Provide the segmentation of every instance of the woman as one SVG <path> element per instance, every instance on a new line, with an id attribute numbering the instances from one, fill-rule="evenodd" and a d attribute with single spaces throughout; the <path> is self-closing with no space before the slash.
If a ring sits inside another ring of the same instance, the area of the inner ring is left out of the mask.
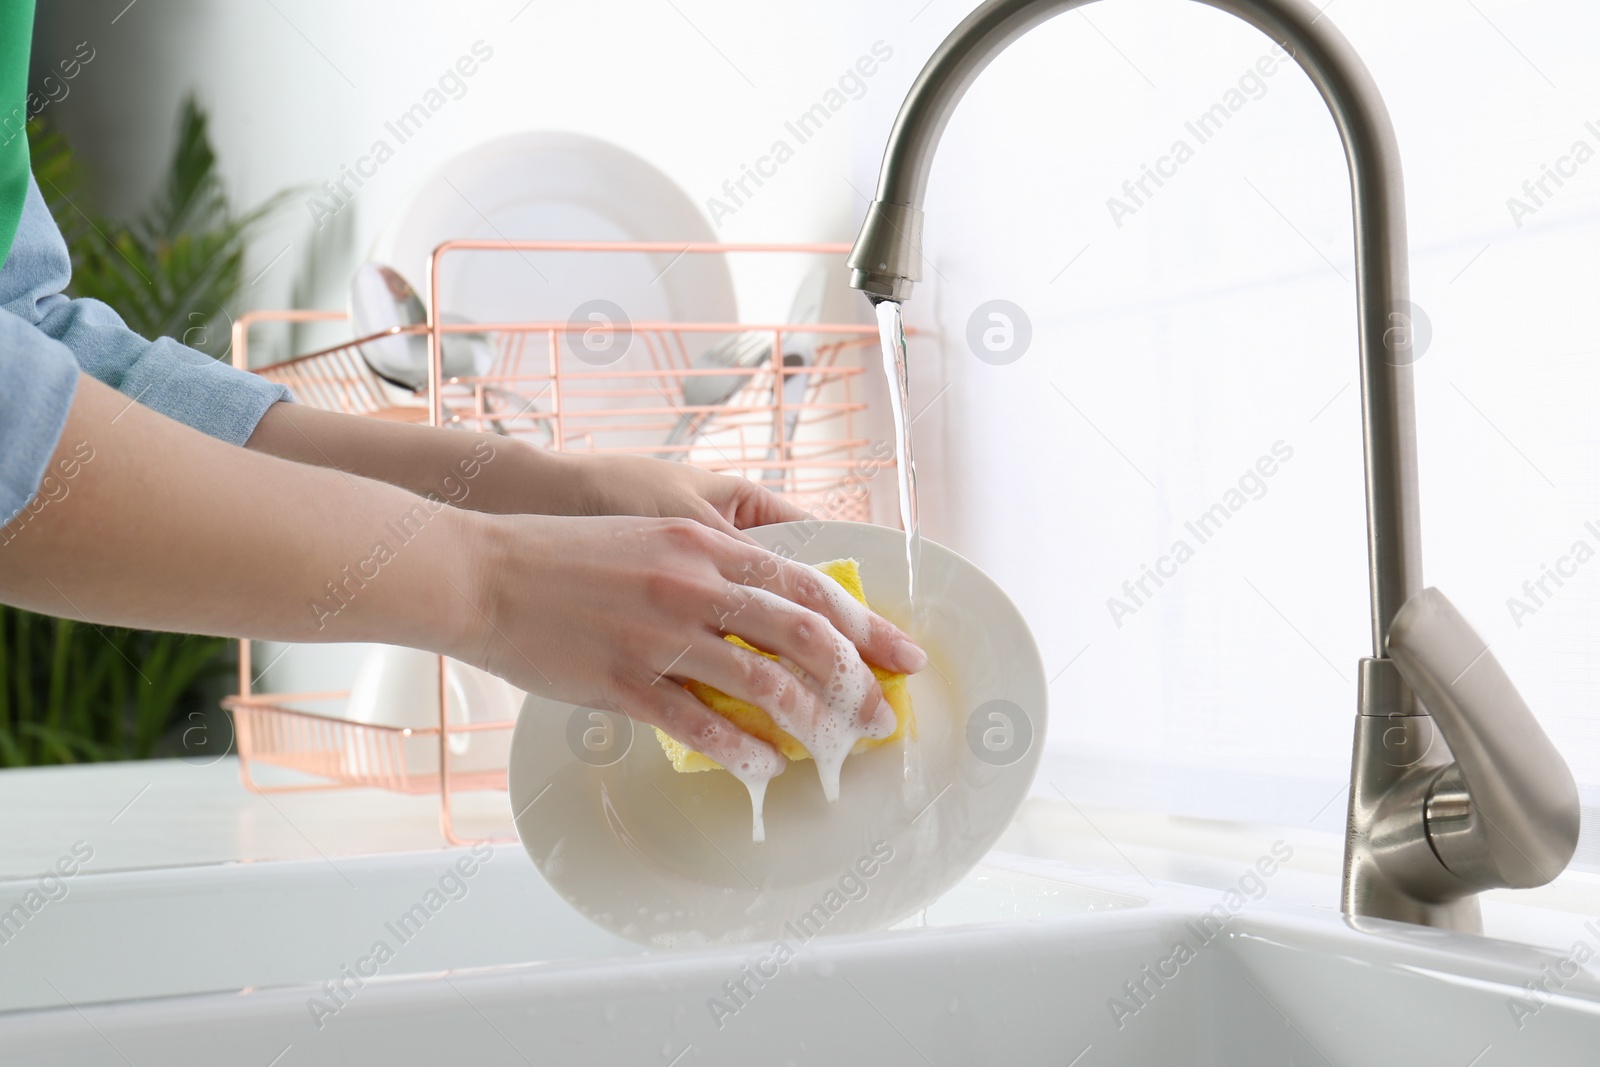
<path id="1" fill-rule="evenodd" d="M 504 438 L 366 419 L 297 407 L 285 390 L 167 339 L 140 339 L 105 304 L 62 296 L 71 272 L 66 247 L 30 174 L 25 135 L 0 145 L 0 544 L 0 602 L 90 622 L 295 642 L 370 641 L 409 645 L 482 666 L 527 690 L 578 704 L 604 699 L 729 767 L 782 767 L 782 755 L 702 706 L 680 684 L 693 678 L 757 705 L 802 736 L 805 720 L 822 715 L 841 644 L 850 643 L 866 661 L 899 672 L 919 671 L 927 659 L 907 637 L 875 614 L 861 624 L 820 575 L 763 550 L 739 531 L 801 516 L 797 509 L 748 481 L 646 458 L 555 454 Z M 32 0 L 0 0 L 0 115 L 24 115 Z M 893 729 L 893 714 L 874 683 L 856 715 L 873 734 Z M 722 639 L 731 632 L 801 668 L 801 687 L 786 668 Z M 846 670 L 868 671 L 853 654 Z"/>

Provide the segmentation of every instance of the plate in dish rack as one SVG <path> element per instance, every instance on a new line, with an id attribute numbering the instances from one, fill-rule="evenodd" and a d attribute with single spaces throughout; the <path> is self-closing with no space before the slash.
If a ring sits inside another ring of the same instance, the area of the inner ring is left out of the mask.
<path id="1" fill-rule="evenodd" d="M 567 132 L 533 131 L 502 136 L 453 157 L 428 179 L 376 241 L 371 258 L 396 268 L 427 303 L 425 267 L 434 248 L 449 239 L 587 241 L 714 242 L 716 234 L 693 201 L 671 178 L 641 158 L 604 140 Z M 628 322 L 737 323 L 736 299 L 726 257 L 721 254 L 640 253 L 488 252 L 464 249 L 444 256 L 439 297 L 442 312 L 480 323 L 596 321 L 594 315 L 615 320 L 618 308 Z M 645 371 L 653 367 L 644 338 L 630 333 L 617 350 L 562 347 L 562 369 L 582 375 L 605 371 Z M 592 384 L 561 398 L 565 412 L 662 406 L 662 398 L 648 387 L 591 398 Z M 511 338 L 498 338 L 499 373 L 548 373 L 547 334 L 522 334 L 523 346 L 508 351 Z M 603 444 L 637 447 L 660 444 L 666 425 L 658 432 L 610 435 Z M 682 362 L 692 361 L 718 338 L 712 334 L 683 334 Z M 521 358 L 527 365 L 506 365 Z"/>
<path id="2" fill-rule="evenodd" d="M 509 795 L 520 839 L 546 880 L 577 909 L 605 928 L 643 944 L 666 946 L 782 939 L 793 945 L 814 935 L 886 928 L 936 900 L 991 849 L 1026 796 L 1041 754 L 1046 725 L 1047 687 L 1037 647 L 1018 609 L 991 579 L 953 551 L 927 540 L 922 550 L 915 618 L 908 602 L 904 535 L 891 528 L 844 522 L 783 523 L 750 531 L 764 546 L 809 564 L 851 556 L 859 561 L 866 598 L 881 614 L 907 629 L 930 655 L 930 667 L 909 679 L 917 736 L 850 757 L 844 765 L 838 802 L 827 804 L 811 761 L 796 761 L 770 783 L 765 805 L 766 841 L 752 842 L 750 798 L 743 785 L 722 770 L 680 775 L 671 768 L 652 729 L 601 706 L 577 706 L 532 695 L 524 705 L 511 743 Z"/>

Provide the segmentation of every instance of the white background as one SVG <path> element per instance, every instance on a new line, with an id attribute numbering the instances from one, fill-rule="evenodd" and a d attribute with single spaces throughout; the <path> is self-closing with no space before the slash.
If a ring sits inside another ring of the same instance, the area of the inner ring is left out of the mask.
<path id="1" fill-rule="evenodd" d="M 1190 2 L 1120 0 L 1059 18 L 1018 43 L 980 78 L 951 122 L 934 168 L 927 205 L 927 277 L 911 302 L 916 422 L 926 532 L 976 560 L 1007 588 L 1029 617 L 1053 680 L 1049 748 L 1076 767 L 1139 768 L 1144 803 L 1212 813 L 1240 774 L 1335 786 L 1346 776 L 1356 659 L 1369 652 L 1348 178 L 1332 122 L 1304 75 L 1285 67 L 1135 215 L 1115 226 L 1105 205 L 1268 50 L 1267 39 L 1225 15 Z M 650 160 L 703 204 L 880 39 L 895 53 L 851 103 L 717 233 L 727 240 L 851 240 L 891 119 L 918 66 L 969 7 L 963 0 L 783 4 L 704 0 L 605 0 L 582 3 L 235 3 L 41 4 L 35 66 L 87 39 L 97 55 L 50 113 L 103 173 L 102 204 L 122 211 L 145 200 L 163 163 L 180 94 L 194 88 L 212 112 L 217 149 L 237 203 L 334 176 L 480 38 L 496 51 L 468 87 L 360 193 L 340 242 L 312 242 L 308 213 L 297 207 L 255 247 L 256 270 L 289 247 L 251 292 L 252 304 L 339 306 L 350 264 L 440 161 L 491 136 L 523 129 L 570 129 L 608 139 Z M 1600 159 L 1587 164 L 1519 229 L 1505 203 L 1580 138 L 1600 149 L 1600 71 L 1593 59 L 1600 9 L 1570 0 L 1336 0 L 1326 12 L 1362 53 L 1390 106 L 1406 166 L 1414 299 L 1432 321 L 1433 341 L 1416 368 L 1426 577 L 1476 622 L 1586 786 L 1600 786 L 1600 560 L 1517 627 L 1505 602 L 1571 546 L 1600 515 L 1594 413 L 1600 409 L 1595 333 Z M 1116 627 L 1104 603 L 1280 439 L 1295 451 L 1268 486 L 1145 607 Z M 1032 348 L 1011 366 L 984 364 L 966 348 L 966 321 L 980 303 L 1000 297 L 1022 306 L 1032 320 Z M 784 307 L 788 296 L 741 278 L 741 309 L 751 318 Z M 1289 802 L 1261 816 L 1291 823 L 1313 819 L 1316 803 Z M 1317 819 L 1337 827 L 1342 803 Z"/>

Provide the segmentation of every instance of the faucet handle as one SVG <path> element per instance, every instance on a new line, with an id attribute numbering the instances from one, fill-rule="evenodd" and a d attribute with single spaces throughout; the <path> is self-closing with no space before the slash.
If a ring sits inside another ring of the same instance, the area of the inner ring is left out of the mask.
<path id="1" fill-rule="evenodd" d="M 1399 671 L 1438 726 L 1456 761 L 1440 773 L 1429 790 L 1425 818 L 1429 840 L 1443 865 L 1462 880 L 1480 887 L 1531 887 L 1546 884 L 1563 870 L 1577 847 L 1580 807 L 1576 785 L 1570 770 L 1483 639 L 1439 590 L 1431 587 L 1411 597 L 1393 617 L 1387 647 Z"/>

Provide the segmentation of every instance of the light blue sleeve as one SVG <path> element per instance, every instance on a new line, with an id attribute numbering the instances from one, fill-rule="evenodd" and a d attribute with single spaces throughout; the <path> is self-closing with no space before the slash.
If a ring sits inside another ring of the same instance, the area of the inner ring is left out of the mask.
<path id="1" fill-rule="evenodd" d="M 67 298 L 62 291 L 70 280 L 71 263 L 66 245 L 32 178 L 16 238 L 0 273 L 0 517 L 7 522 L 37 491 L 45 467 L 59 440 L 80 370 L 148 407 L 221 440 L 242 446 L 272 403 L 293 399 L 285 388 L 225 364 L 169 338 L 146 340 L 129 329 L 112 309 L 97 300 Z"/>
<path id="2" fill-rule="evenodd" d="M 65 425 L 79 375 L 79 367 L 68 349 L 10 313 L 0 311 L 0 525 L 9 523 L 38 492 Z"/>
<path id="3" fill-rule="evenodd" d="M 234 368 L 167 337 L 149 341 L 130 330 L 110 307 L 96 300 L 67 298 L 62 292 L 70 279 L 71 266 L 67 248 L 35 183 L 31 181 L 17 237 L 0 273 L 0 307 L 62 343 L 72 352 L 84 372 L 136 399 L 142 404 L 201 431 L 234 444 L 244 444 L 267 409 L 275 402 L 292 399 L 285 388 Z"/>

